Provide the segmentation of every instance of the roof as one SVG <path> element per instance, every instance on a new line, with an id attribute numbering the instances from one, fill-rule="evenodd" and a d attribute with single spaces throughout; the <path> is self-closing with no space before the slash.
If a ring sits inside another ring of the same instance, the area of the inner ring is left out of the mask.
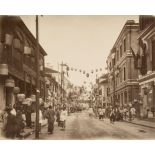
<path id="1" fill-rule="evenodd" d="M 59 72 L 50 68 L 46 67 L 45 68 L 45 73 L 59 73 Z"/>
<path id="2" fill-rule="evenodd" d="M 115 53 L 115 48 L 119 41 L 126 29 L 130 28 L 134 29 L 132 28 L 138 28 L 139 30 L 139 23 L 137 23 L 133 20 L 127 20 L 122 29 L 115 42 L 111 50 L 110 51 L 110 52 L 107 58 L 108 60 L 110 58 L 112 53 Z"/>
<path id="3" fill-rule="evenodd" d="M 139 23 L 137 23 L 133 20 L 127 20 L 120 33 L 113 46 L 113 48 L 111 49 L 114 49 L 117 44 L 119 41 L 121 37 L 127 28 L 131 28 L 131 29 L 135 28 L 139 28 Z M 110 53 L 111 53 L 114 51 L 112 50 L 111 51 Z"/>

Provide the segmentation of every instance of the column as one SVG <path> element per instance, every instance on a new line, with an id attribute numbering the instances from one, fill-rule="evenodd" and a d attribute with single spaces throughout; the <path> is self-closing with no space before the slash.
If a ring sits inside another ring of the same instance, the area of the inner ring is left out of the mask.
<path id="1" fill-rule="evenodd" d="M 147 43 L 146 41 L 148 49 L 146 50 L 147 56 L 148 54 L 147 59 L 147 74 L 153 73 L 152 72 L 152 47 L 151 49 L 153 41 L 152 44 L 150 39 Z"/>

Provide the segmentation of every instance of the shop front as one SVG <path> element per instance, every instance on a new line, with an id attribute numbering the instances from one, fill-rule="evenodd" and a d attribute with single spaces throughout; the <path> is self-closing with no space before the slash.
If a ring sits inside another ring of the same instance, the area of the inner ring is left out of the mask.
<path id="1" fill-rule="evenodd" d="M 153 79 L 152 79 L 145 81 L 141 81 L 140 84 L 140 92 L 141 90 L 140 95 L 141 111 L 141 117 L 146 118 L 151 118 L 155 117 L 155 81 L 154 83 L 155 79 L 154 77 Z"/>

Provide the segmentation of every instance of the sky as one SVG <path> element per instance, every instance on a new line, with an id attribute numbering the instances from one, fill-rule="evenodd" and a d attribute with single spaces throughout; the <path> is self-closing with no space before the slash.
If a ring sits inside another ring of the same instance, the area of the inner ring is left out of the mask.
<path id="1" fill-rule="evenodd" d="M 56 70 L 60 69 L 58 64 L 65 63 L 71 68 L 78 69 L 78 71 L 69 71 L 69 80 L 74 84 L 80 86 L 84 84 L 86 87 L 90 87 L 90 82 L 95 82 L 95 78 L 98 77 L 104 73 L 106 73 L 106 61 L 107 57 L 115 42 L 120 32 L 124 25 L 127 20 L 134 20 L 138 23 L 138 16 L 129 16 L 125 15 L 115 16 L 110 15 L 110 16 L 105 15 L 93 16 L 89 15 L 79 16 L 54 15 L 50 16 L 39 16 L 39 41 L 41 45 L 48 54 L 45 59 L 46 64 L 49 63 L 52 68 Z M 35 30 L 35 16 L 21 16 L 22 19 L 31 32 L 35 36 L 36 31 Z M 86 71 L 90 76 L 86 78 L 86 74 L 79 73 L 79 69 Z M 102 68 L 102 71 L 95 72 L 93 75 L 90 70 L 94 70 Z"/>

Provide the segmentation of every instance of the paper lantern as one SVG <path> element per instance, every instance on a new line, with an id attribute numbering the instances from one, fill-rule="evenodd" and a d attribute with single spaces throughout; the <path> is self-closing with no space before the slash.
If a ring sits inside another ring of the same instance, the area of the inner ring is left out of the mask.
<path id="1" fill-rule="evenodd" d="M 14 39 L 13 42 L 14 48 L 19 49 L 20 49 L 20 40 L 18 39 Z"/>
<path id="2" fill-rule="evenodd" d="M 8 75 L 8 65 L 6 64 L 0 64 L 0 75 Z"/>
<path id="3" fill-rule="evenodd" d="M 30 55 L 31 53 L 31 48 L 27 46 L 25 46 L 24 49 L 24 54 L 26 55 Z"/>
<path id="4" fill-rule="evenodd" d="M 12 45 L 13 37 L 13 36 L 9 34 L 5 34 L 5 44 L 8 45 Z"/>
<path id="5" fill-rule="evenodd" d="M 87 72 L 86 77 L 89 77 L 89 73 L 88 74 Z"/>
<path id="6" fill-rule="evenodd" d="M 32 99 L 31 98 L 27 98 L 21 103 L 27 105 L 31 105 L 32 101 Z"/>
<path id="7" fill-rule="evenodd" d="M 67 67 L 66 70 L 69 71 L 69 69 L 71 68 Z"/>
<path id="8" fill-rule="evenodd" d="M 32 102 L 36 102 L 36 95 L 31 95 L 31 98 Z"/>
<path id="9" fill-rule="evenodd" d="M 17 98 L 20 100 L 26 99 L 25 98 L 25 94 L 17 94 Z"/>
<path id="10" fill-rule="evenodd" d="M 15 83 L 14 79 L 13 79 L 9 78 L 11 79 L 6 79 L 5 82 L 5 87 L 10 87 L 11 88 L 15 87 Z"/>
<path id="11" fill-rule="evenodd" d="M 18 87 L 14 87 L 14 90 L 13 90 L 15 94 L 18 94 L 20 92 L 20 88 Z"/>

